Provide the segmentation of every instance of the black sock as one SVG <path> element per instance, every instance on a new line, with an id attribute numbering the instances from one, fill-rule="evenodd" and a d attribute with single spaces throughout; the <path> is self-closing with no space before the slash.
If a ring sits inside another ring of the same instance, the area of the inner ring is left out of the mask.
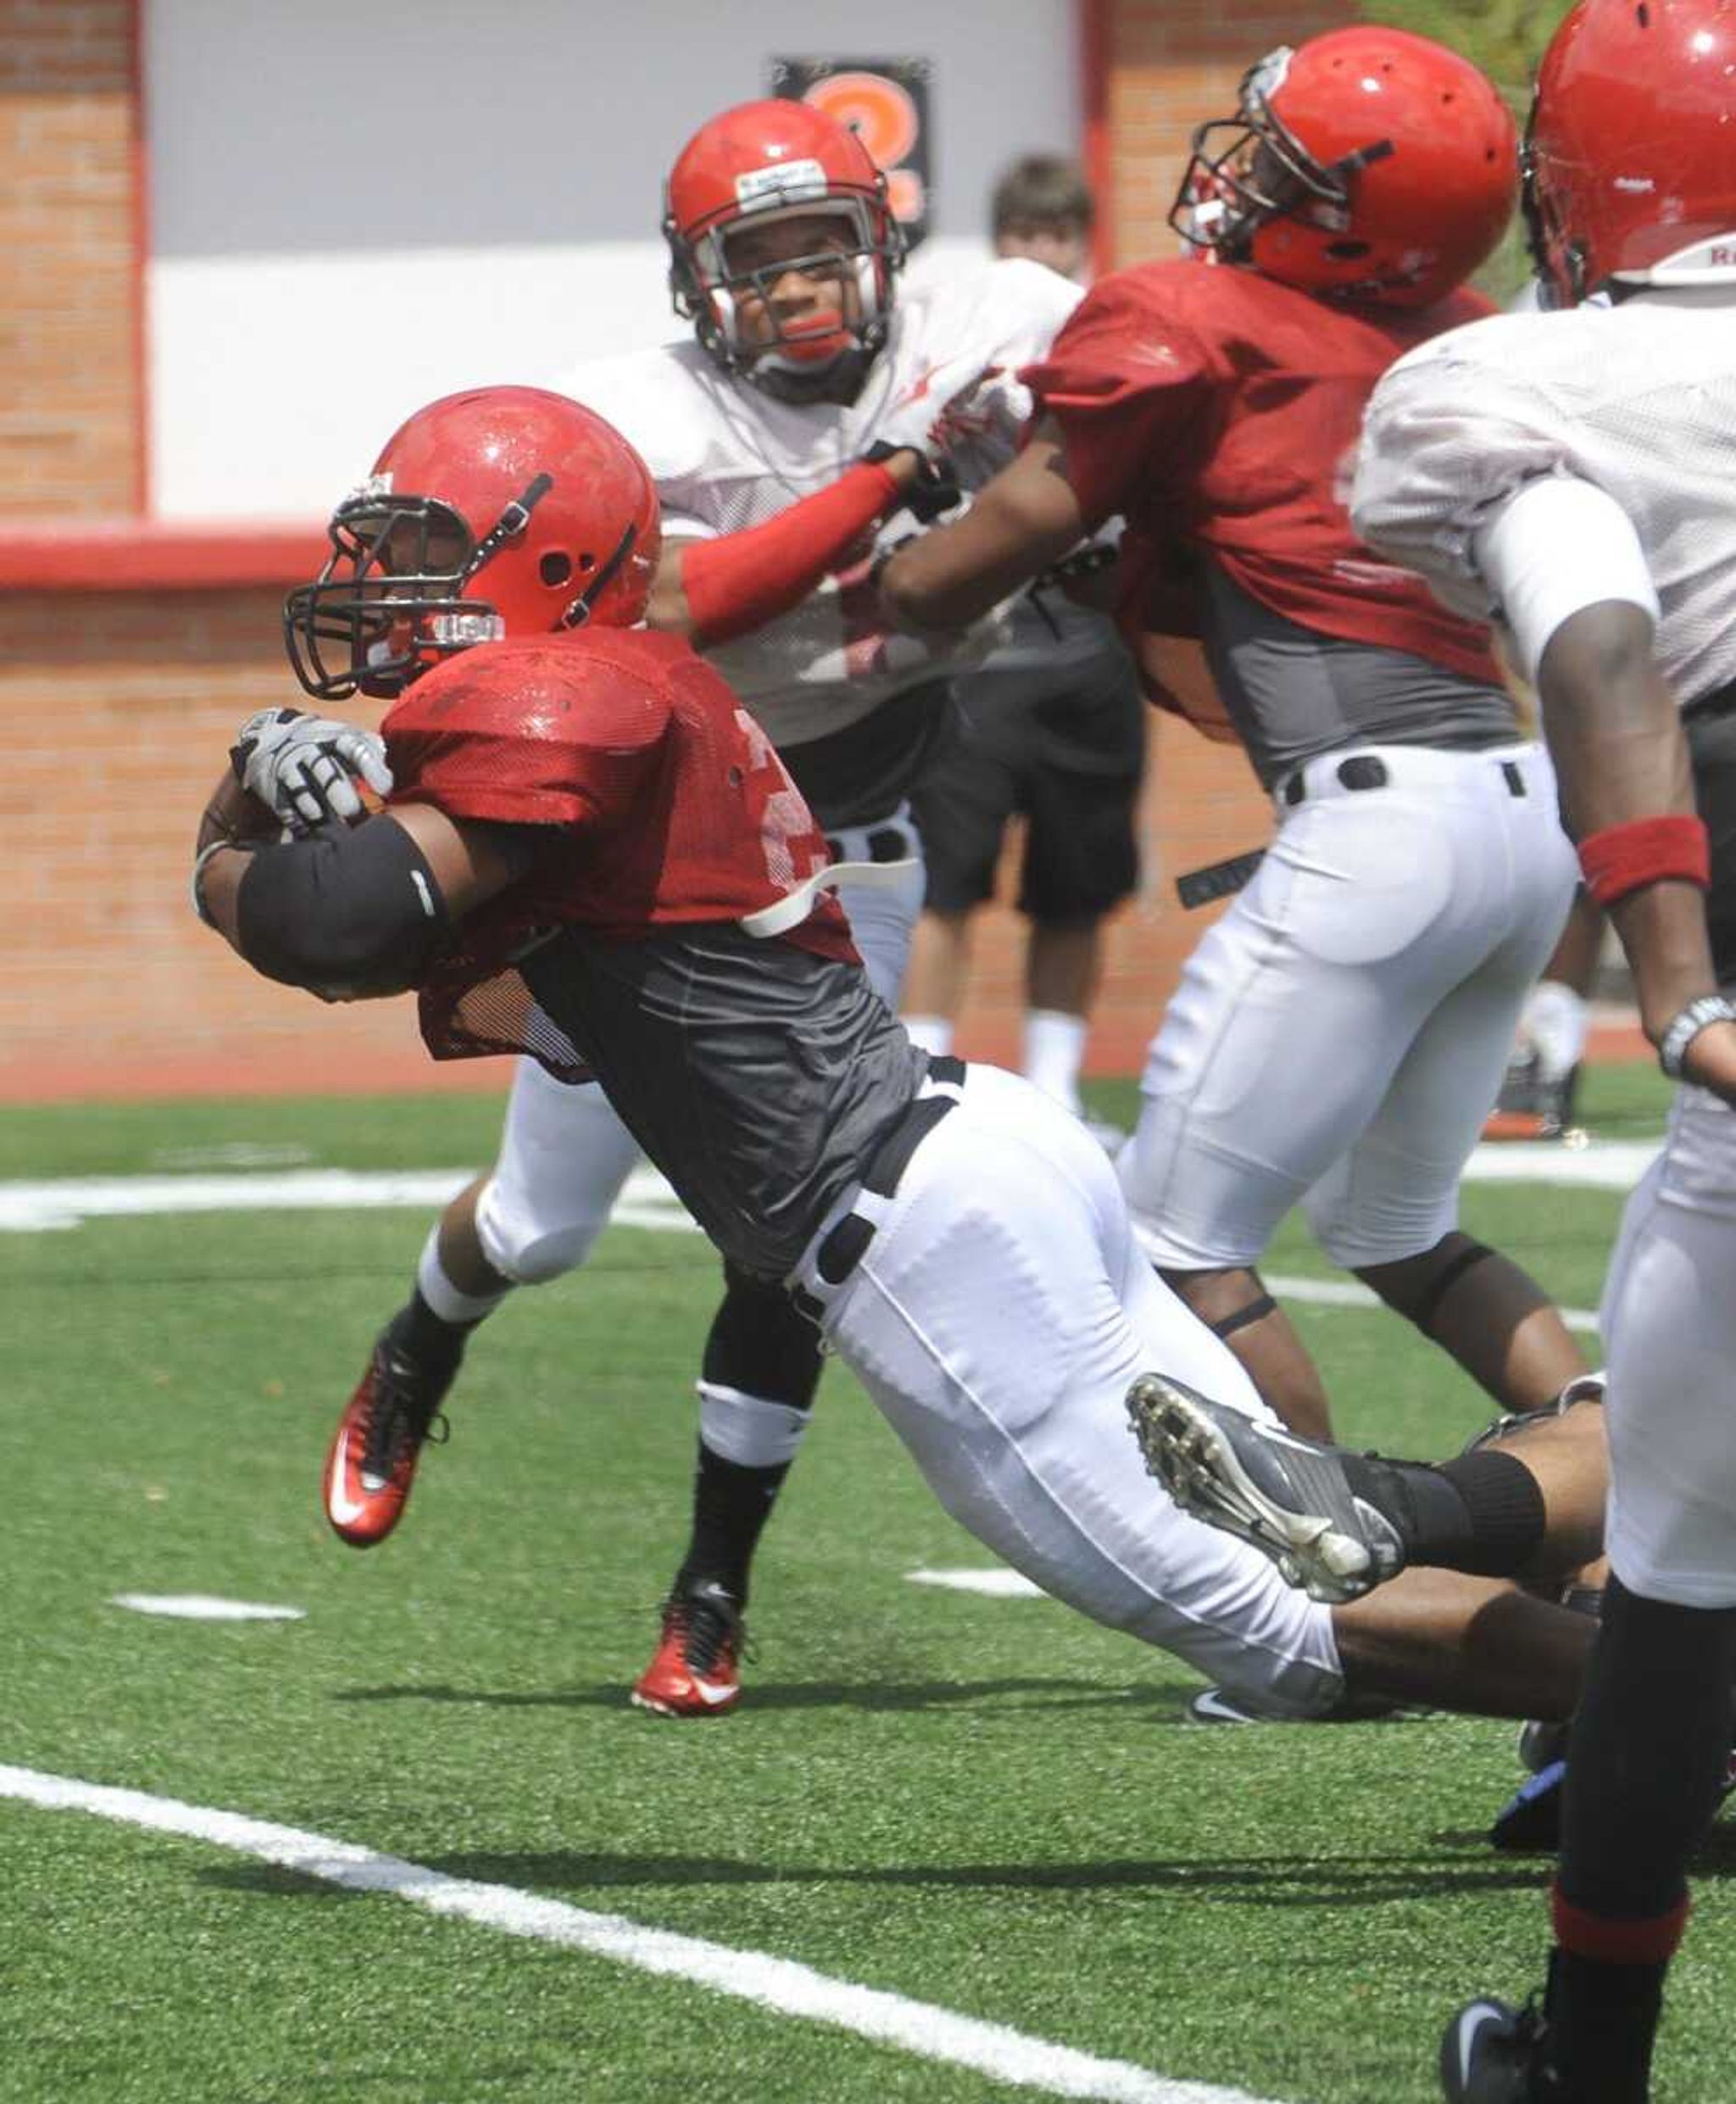
<path id="1" fill-rule="evenodd" d="M 1511 1456 L 1485 1448 L 1437 1466 L 1360 1457 L 1345 1461 L 1350 1488 L 1389 1518 L 1405 1544 L 1408 1561 L 1487 1576 L 1516 1577 L 1527 1568 L 1545 1539 L 1546 1509 L 1541 1489 L 1526 1467 Z"/>
<path id="2" fill-rule="evenodd" d="M 1561 1864 L 1554 1906 L 1559 1949 L 1550 1973 L 1551 2052 L 1569 2096 L 1595 2104 L 1644 2104 L 1651 2046 L 1666 1971 L 1686 1915 L 1688 1860 L 1705 1834 L 1717 1804 L 1731 1742 L 1731 1674 L 1736 1665 L 1736 1611 L 1694 1609 L 1637 1597 L 1612 1577 L 1605 1588 L 1602 1623 L 1570 1739 Z"/>
<path id="3" fill-rule="evenodd" d="M 463 1323 L 450 1322 L 436 1313 L 418 1289 L 415 1289 L 409 1300 L 392 1320 L 388 1330 L 395 1345 L 430 1372 L 449 1372 L 458 1365 L 471 1333 L 483 1317 Z"/>
<path id="4" fill-rule="evenodd" d="M 789 1466 L 787 1462 L 765 1467 L 749 1467 L 727 1461 L 699 1442 L 694 1491 L 693 1533 L 676 1585 L 677 1592 L 707 1580 L 722 1585 L 741 1607 L 747 1604 L 750 1566 L 760 1538 Z"/>
<path id="5" fill-rule="evenodd" d="M 1666 1963 L 1617 1964 L 1590 1960 L 1557 1947 L 1551 1955 L 1544 2011 L 1550 2024 L 1547 2061 L 1562 2093 L 1576 2104 L 1648 2104 L 1652 2044 L 1661 2012 Z"/>

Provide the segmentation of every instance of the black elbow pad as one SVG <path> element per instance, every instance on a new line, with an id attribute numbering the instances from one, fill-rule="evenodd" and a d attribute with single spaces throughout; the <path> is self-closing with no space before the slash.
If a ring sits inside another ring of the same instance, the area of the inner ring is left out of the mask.
<path id="1" fill-rule="evenodd" d="M 377 817 L 352 827 L 333 822 L 292 841 L 259 849 L 254 854 L 236 892 L 237 947 L 250 966 L 269 978 L 331 996 L 357 998 L 398 993 L 415 985 L 448 938 L 449 919 L 427 860 L 410 833 L 388 818 Z"/>

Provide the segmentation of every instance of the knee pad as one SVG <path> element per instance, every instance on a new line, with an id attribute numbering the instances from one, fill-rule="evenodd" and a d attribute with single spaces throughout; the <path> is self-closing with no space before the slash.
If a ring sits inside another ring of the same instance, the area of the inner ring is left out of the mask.
<path id="1" fill-rule="evenodd" d="M 1466 1238 L 1464 1245 L 1449 1256 L 1442 1257 L 1422 1283 L 1410 1305 L 1401 1307 L 1395 1300 L 1388 1302 L 1426 1336 L 1433 1337 L 1433 1326 L 1443 1302 L 1466 1273 L 1494 1254 L 1487 1245 Z M 1372 1266 L 1358 1266 L 1359 1276 L 1378 1267 Z"/>
<path id="2" fill-rule="evenodd" d="M 500 1199 L 498 1183 L 492 1177 L 481 1194 L 476 1210 L 476 1232 L 485 1259 L 503 1277 L 520 1285 L 545 1283 L 579 1267 L 586 1261 L 609 1217 L 609 1211 L 548 1224 L 512 1211 Z"/>
<path id="3" fill-rule="evenodd" d="M 708 1336 L 702 1366 L 703 1383 L 805 1411 L 811 1406 L 824 1361 L 819 1333 L 779 1284 L 753 1277 L 726 1264 L 726 1291 Z"/>

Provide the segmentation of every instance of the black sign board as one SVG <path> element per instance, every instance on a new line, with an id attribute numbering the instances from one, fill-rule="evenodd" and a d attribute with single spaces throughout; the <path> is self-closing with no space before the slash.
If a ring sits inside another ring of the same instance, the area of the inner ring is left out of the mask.
<path id="1" fill-rule="evenodd" d="M 776 96 L 812 103 L 856 132 L 876 162 L 887 173 L 892 209 L 912 248 L 922 240 L 930 225 L 932 174 L 929 109 L 930 63 L 922 58 L 885 60 L 810 57 L 774 58 L 771 63 L 771 89 Z"/>

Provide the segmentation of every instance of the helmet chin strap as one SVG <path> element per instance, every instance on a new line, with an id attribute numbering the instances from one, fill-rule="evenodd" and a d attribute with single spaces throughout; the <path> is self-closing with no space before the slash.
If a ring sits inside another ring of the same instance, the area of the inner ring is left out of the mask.
<path id="1" fill-rule="evenodd" d="M 594 605 L 628 558 L 637 538 L 637 526 L 630 521 L 612 553 L 600 567 L 583 591 L 572 600 L 564 612 L 559 625 L 563 629 L 583 626 L 588 621 Z"/>
<path id="2" fill-rule="evenodd" d="M 553 478 L 545 472 L 537 475 L 518 498 L 509 502 L 496 521 L 477 544 L 470 560 L 458 577 L 460 592 L 509 540 L 520 537 L 527 528 L 532 510 L 554 486 Z"/>
<path id="3" fill-rule="evenodd" d="M 737 366 L 743 379 L 771 398 L 794 404 L 826 401 L 846 404 L 854 401 L 865 381 L 875 353 L 854 340 L 826 361 L 798 363 L 780 356 L 775 345 L 752 361 Z"/>

